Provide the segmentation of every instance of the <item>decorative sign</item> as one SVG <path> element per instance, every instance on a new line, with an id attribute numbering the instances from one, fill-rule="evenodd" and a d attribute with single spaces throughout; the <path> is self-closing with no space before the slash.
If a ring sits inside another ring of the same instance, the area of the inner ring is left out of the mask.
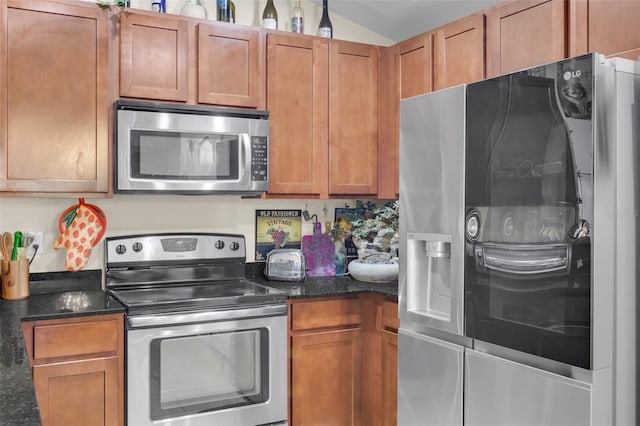
<path id="1" fill-rule="evenodd" d="M 345 241 L 344 241 L 347 254 L 347 264 L 358 257 L 357 249 L 352 239 L 350 229 L 351 231 L 351 218 L 359 216 L 362 212 L 354 208 L 335 208 L 335 220 L 336 226 L 342 229 L 345 234 Z"/>
<path id="2" fill-rule="evenodd" d="M 256 246 L 255 261 L 265 261 L 268 252 L 274 249 L 283 248 L 288 248 L 299 249 L 301 246 L 301 231 L 302 225 L 301 210 L 256 210 Z"/>

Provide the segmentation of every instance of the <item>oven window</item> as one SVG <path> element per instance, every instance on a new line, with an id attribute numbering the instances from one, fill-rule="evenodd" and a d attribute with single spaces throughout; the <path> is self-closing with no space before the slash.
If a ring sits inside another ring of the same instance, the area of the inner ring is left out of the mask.
<path id="1" fill-rule="evenodd" d="M 237 180 L 239 176 L 239 159 L 240 135 L 204 133 L 164 132 L 141 130 L 131 130 L 131 174 L 132 178 L 149 179 L 185 180 Z"/>
<path id="2" fill-rule="evenodd" d="M 268 330 L 263 328 L 218 333 L 156 339 L 151 342 L 150 359 L 151 420 L 159 420 L 266 402 L 269 398 L 268 389 L 269 366 L 268 351 Z"/>

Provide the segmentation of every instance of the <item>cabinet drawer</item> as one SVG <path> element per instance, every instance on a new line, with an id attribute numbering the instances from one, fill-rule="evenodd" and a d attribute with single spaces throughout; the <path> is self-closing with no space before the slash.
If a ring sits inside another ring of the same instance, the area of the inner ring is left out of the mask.
<path id="1" fill-rule="evenodd" d="M 92 354 L 96 353 L 113 352 L 118 351 L 118 320 L 101 321 L 54 325 L 35 326 L 33 329 L 34 359 L 38 359 Z"/>
<path id="2" fill-rule="evenodd" d="M 361 323 L 361 304 L 359 299 L 355 298 L 349 298 L 297 303 L 292 304 L 291 309 L 292 318 L 291 326 L 292 330 L 300 330 L 327 327 L 332 327 L 352 325 L 357 325 Z"/>
<path id="3" fill-rule="evenodd" d="M 384 301 L 382 307 L 382 313 L 383 325 L 385 328 L 397 330 L 399 327 L 398 308 L 398 304 L 390 301 Z"/>

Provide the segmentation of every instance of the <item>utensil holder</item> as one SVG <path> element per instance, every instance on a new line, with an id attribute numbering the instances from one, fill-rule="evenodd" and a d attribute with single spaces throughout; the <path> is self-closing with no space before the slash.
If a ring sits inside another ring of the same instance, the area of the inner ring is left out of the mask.
<path id="1" fill-rule="evenodd" d="M 10 261 L 2 260 L 0 266 L 0 274 L 2 289 L 2 298 L 8 300 L 26 299 L 29 295 L 29 263 L 27 259 L 22 260 Z"/>

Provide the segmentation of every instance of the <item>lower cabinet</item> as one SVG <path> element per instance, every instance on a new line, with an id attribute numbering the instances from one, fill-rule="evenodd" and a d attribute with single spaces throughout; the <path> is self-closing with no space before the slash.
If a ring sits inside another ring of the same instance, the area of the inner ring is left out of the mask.
<path id="1" fill-rule="evenodd" d="M 43 426 L 54 425 L 93 425 L 120 426 L 124 424 L 124 366 L 123 361 L 124 339 L 123 314 L 105 315 L 27 322 L 22 325 L 33 376 L 35 390 Z"/>
<path id="2" fill-rule="evenodd" d="M 333 426 L 364 425 L 396 425 L 397 339 L 397 301 L 381 296 L 367 294 L 355 296 L 290 300 L 289 337 L 290 363 L 289 392 L 290 397 L 289 424 L 294 426 L 313 425 Z"/>
<path id="3" fill-rule="evenodd" d="M 291 337 L 292 365 L 292 419 L 294 425 L 360 425 L 361 371 L 361 337 L 359 329 L 325 331 L 299 335 Z"/>
<path id="4" fill-rule="evenodd" d="M 398 338 L 397 331 L 395 332 L 384 330 L 382 333 L 382 379 L 381 424 L 387 426 L 397 425 L 397 379 L 398 361 L 397 357 L 398 351 Z"/>
<path id="5" fill-rule="evenodd" d="M 291 303 L 290 308 L 290 417 L 290 424 L 297 426 L 311 425 L 339 426 L 346 425 L 360 425 L 361 403 L 361 306 L 359 297 L 341 298 L 307 299 Z"/>

